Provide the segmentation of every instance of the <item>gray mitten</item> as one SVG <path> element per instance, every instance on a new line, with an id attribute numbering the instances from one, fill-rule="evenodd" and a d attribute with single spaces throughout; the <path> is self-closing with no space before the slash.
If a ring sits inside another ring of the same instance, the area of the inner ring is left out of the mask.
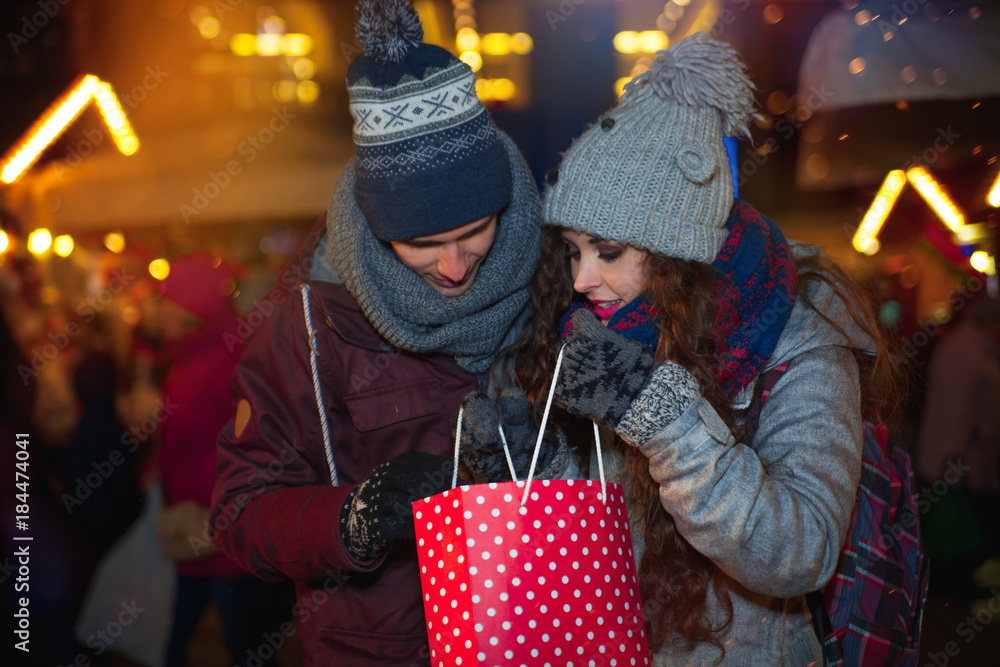
<path id="1" fill-rule="evenodd" d="M 592 419 L 603 425 L 616 427 L 633 401 L 647 384 L 653 371 L 658 365 L 653 354 L 634 341 L 625 338 L 608 329 L 599 322 L 592 312 L 582 308 L 573 315 L 573 330 L 566 340 L 563 361 L 554 396 L 554 402 L 576 416 Z"/>
<path id="2" fill-rule="evenodd" d="M 460 446 L 461 461 L 476 475 L 490 481 L 510 481 L 510 474 L 498 426 L 502 426 L 516 474 L 520 480 L 528 474 L 538 432 L 530 411 L 530 403 L 525 393 L 519 388 L 507 388 L 502 391 L 496 403 L 483 392 L 472 392 L 463 400 L 462 432 Z M 561 449 L 566 448 L 564 439 L 547 435 L 543 441 L 535 468 L 540 478 L 561 454 Z"/>

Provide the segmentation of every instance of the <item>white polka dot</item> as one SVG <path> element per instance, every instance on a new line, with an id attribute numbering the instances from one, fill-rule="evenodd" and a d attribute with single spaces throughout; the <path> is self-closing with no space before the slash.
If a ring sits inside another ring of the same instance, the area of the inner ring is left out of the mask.
<path id="1" fill-rule="evenodd" d="M 507 529 L 512 531 L 515 527 L 515 523 L 512 521 L 508 521 L 506 525 Z"/>
<path id="2" fill-rule="evenodd" d="M 486 581 L 485 579 L 484 586 L 487 588 L 492 588 L 493 584 L 492 580 L 488 579 Z"/>
<path id="3" fill-rule="evenodd" d="M 441 507 L 440 505 L 436 505 L 434 509 L 435 514 L 439 514 L 441 511 Z"/>
<path id="4" fill-rule="evenodd" d="M 523 607 L 519 606 L 515 606 L 514 610 L 515 614 L 519 615 L 523 613 Z"/>
<path id="5" fill-rule="evenodd" d="M 467 589 L 467 584 L 463 582 L 463 583 L 460 584 L 460 591 L 465 592 Z"/>
<path id="6" fill-rule="evenodd" d="M 495 608 L 491 608 L 493 607 L 487 609 L 487 615 L 491 617 L 495 616 L 496 612 Z"/>
<path id="7" fill-rule="evenodd" d="M 488 529 L 488 527 L 486 523 L 481 523 L 479 526 L 479 530 L 482 532 L 486 532 Z"/>
<path id="8" fill-rule="evenodd" d="M 499 535 L 495 537 L 494 542 L 497 546 L 498 545 L 502 544 L 503 540 L 503 538 Z"/>
<path id="9" fill-rule="evenodd" d="M 502 628 L 505 630 L 509 630 L 512 624 L 508 621 L 503 621 L 502 624 Z"/>
<path id="10" fill-rule="evenodd" d="M 415 518 L 418 520 L 422 518 L 422 512 L 418 510 L 418 511 L 415 512 Z"/>
<path id="11" fill-rule="evenodd" d="M 485 498 L 483 496 L 479 496 L 475 499 L 478 504 L 482 504 L 485 502 Z"/>
<path id="12" fill-rule="evenodd" d="M 512 582 L 511 580 L 512 585 L 517 586 L 519 586 L 521 582 L 519 578 L 520 577 L 513 577 Z"/>
<path id="13" fill-rule="evenodd" d="M 500 511 L 498 508 L 494 508 L 491 512 L 492 516 L 495 517 L 499 517 L 500 513 Z"/>
<path id="14" fill-rule="evenodd" d="M 472 513 L 470 510 L 466 510 L 464 513 L 464 518 L 467 519 L 471 519 L 472 517 Z"/>
<path id="15" fill-rule="evenodd" d="M 489 560 L 490 556 L 490 554 L 488 551 L 484 551 L 482 554 L 482 558 L 485 560 Z"/>
<path id="16" fill-rule="evenodd" d="M 513 651 L 509 650 L 507 650 L 504 655 L 508 660 L 512 658 L 513 658 Z"/>
<path id="17" fill-rule="evenodd" d="M 551 506 L 545 506 L 544 510 L 546 514 L 550 514 L 552 513 L 552 509 Z"/>
<path id="18" fill-rule="evenodd" d="M 531 571 L 532 567 L 533 567 L 531 563 L 527 562 L 528 563 L 524 563 L 523 568 L 526 571 Z"/>
<path id="19" fill-rule="evenodd" d="M 494 636 L 495 637 L 491 637 L 490 642 L 491 645 L 496 646 L 499 642 L 498 638 Z"/>
<path id="20" fill-rule="evenodd" d="M 509 597 L 507 593 L 505 592 L 501 592 L 499 596 L 500 600 L 505 602 L 507 601 Z"/>
<path id="21" fill-rule="evenodd" d="M 478 572 L 478 568 L 475 566 L 470 566 L 469 571 L 471 575 L 476 575 Z"/>
<path id="22" fill-rule="evenodd" d="M 475 542 L 474 538 L 470 536 L 471 537 L 468 537 L 466 541 L 467 545 L 468 548 L 472 548 L 475 546 Z"/>
<path id="23" fill-rule="evenodd" d="M 497 565 L 497 570 L 499 573 L 503 573 L 506 569 L 504 564 L 502 563 L 501 563 Z"/>

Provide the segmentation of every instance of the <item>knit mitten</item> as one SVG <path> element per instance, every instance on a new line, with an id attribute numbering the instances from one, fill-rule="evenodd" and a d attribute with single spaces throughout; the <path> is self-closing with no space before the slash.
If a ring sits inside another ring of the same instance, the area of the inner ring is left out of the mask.
<path id="1" fill-rule="evenodd" d="M 561 371 L 556 383 L 554 402 L 576 416 L 595 420 L 601 424 L 615 427 L 646 384 L 657 365 L 654 355 L 637 343 L 621 336 L 603 326 L 590 310 L 580 309 L 573 316 L 573 328 L 566 341 Z"/>
<path id="2" fill-rule="evenodd" d="M 340 534 L 345 547 L 354 558 L 361 561 L 373 560 L 387 543 L 393 540 L 415 539 L 412 506 L 414 501 L 439 493 L 450 488 L 453 466 L 452 456 L 448 455 L 433 455 L 425 452 L 407 451 L 378 466 L 349 494 L 342 507 L 340 515 Z"/>
<path id="3" fill-rule="evenodd" d="M 474 474 L 489 481 L 509 481 L 510 473 L 498 427 L 502 425 L 514 468 L 519 480 L 527 476 L 538 433 L 538 429 L 530 413 L 530 403 L 525 393 L 519 388 L 505 388 L 496 403 L 483 392 L 471 392 L 463 401 L 462 432 L 460 446 L 461 459 Z M 550 467 L 559 460 L 566 467 L 569 451 L 564 438 L 553 428 L 553 435 L 547 435 L 543 440 L 536 466 L 536 477 L 545 478 L 547 474 L 558 474 L 562 470 L 550 471 Z"/>

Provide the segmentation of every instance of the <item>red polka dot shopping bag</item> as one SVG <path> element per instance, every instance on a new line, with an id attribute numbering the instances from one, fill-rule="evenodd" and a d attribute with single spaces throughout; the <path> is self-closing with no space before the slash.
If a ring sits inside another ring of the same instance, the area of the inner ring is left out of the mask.
<path id="1" fill-rule="evenodd" d="M 619 666 L 650 665 L 624 496 L 621 485 L 605 483 L 601 465 L 601 480 L 532 480 L 552 397 L 550 389 L 528 480 L 461 486 L 413 503 L 425 613 L 433 666 Z M 553 376 L 558 377 L 561 354 Z"/>

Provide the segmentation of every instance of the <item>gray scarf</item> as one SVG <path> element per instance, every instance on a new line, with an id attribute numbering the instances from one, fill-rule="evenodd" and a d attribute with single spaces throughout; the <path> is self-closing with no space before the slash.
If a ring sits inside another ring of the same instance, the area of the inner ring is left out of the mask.
<path id="1" fill-rule="evenodd" d="M 508 332 L 524 309 L 529 297 L 529 284 L 539 257 L 541 224 L 539 194 L 524 161 L 512 140 L 501 132 L 500 136 L 507 150 L 513 183 L 511 204 L 499 214 L 495 241 L 468 290 L 456 297 L 446 297 L 437 292 L 426 280 L 400 262 L 389 245 L 376 239 L 354 197 L 356 176 L 353 162 L 348 164 L 334 189 L 327 215 L 328 250 L 338 275 L 375 330 L 394 346 L 413 352 L 449 354 L 465 370 L 475 373 L 488 371 Z"/>

